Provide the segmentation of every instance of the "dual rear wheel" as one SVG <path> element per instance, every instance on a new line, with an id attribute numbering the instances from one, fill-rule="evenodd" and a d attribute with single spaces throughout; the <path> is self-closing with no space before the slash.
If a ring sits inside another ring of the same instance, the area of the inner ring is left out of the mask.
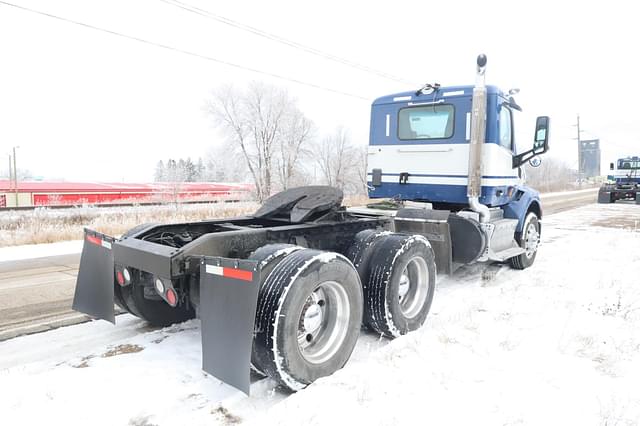
<path id="1" fill-rule="evenodd" d="M 329 375 L 343 367 L 353 352 L 363 322 L 370 328 L 388 337 L 396 337 L 418 328 L 424 323 L 430 307 L 435 287 L 435 267 L 432 250 L 427 240 L 419 236 L 410 236 L 369 231 L 362 231 L 345 257 L 340 254 L 278 244 L 260 248 L 250 257 L 261 264 L 261 283 L 256 314 L 252 362 L 253 369 L 274 379 L 291 390 L 299 390 L 321 377 Z"/>

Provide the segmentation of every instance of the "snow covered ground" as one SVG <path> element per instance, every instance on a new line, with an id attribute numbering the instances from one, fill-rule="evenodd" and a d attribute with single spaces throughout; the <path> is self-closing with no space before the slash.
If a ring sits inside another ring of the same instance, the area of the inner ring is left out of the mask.
<path id="1" fill-rule="evenodd" d="M 5 262 L 28 259 L 32 259 L 51 256 L 55 256 L 78 253 L 82 252 L 83 240 L 71 240 L 45 244 L 31 244 L 16 246 L 4 247 L 0 247 L 0 262 Z"/>
<path id="2" fill-rule="evenodd" d="M 640 207 L 635 204 L 590 205 L 548 217 L 543 222 L 543 242 L 536 263 L 527 271 L 515 271 L 501 265 L 473 265 L 439 281 L 432 311 L 424 328 L 391 342 L 363 332 L 355 354 L 344 369 L 290 396 L 274 388 L 274 383 L 266 379 L 254 381 L 249 398 L 201 372 L 199 324 L 197 320 L 160 330 L 151 329 L 132 316 L 119 316 L 118 327 L 95 321 L 0 343 L 0 409 L 3 424 L 181 425 L 250 423 L 271 424 L 333 424 L 542 425 L 640 425 Z"/>

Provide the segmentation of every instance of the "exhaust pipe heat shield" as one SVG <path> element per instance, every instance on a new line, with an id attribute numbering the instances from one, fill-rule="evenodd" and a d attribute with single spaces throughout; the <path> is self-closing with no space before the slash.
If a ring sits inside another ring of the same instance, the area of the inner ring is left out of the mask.
<path id="1" fill-rule="evenodd" d="M 115 324 L 114 299 L 114 260 L 112 246 L 115 238 L 85 228 L 84 242 L 73 302 L 72 309 L 96 318 L 106 320 Z"/>

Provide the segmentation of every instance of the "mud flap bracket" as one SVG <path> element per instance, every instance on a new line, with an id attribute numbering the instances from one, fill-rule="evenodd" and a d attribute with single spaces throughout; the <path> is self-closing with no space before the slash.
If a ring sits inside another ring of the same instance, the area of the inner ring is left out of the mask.
<path id="1" fill-rule="evenodd" d="M 450 211 L 405 208 L 399 210 L 394 218 L 394 227 L 395 231 L 409 234 L 418 234 L 422 235 L 428 239 L 434 251 L 437 272 L 448 275 L 454 272 L 454 268 L 452 258 L 452 243 L 449 225 L 447 221 L 450 215 Z"/>
<path id="2" fill-rule="evenodd" d="M 249 395 L 250 383 L 250 364 L 256 309 L 260 279 L 257 261 L 233 259 L 218 257 L 202 257 L 200 268 L 200 305 L 199 314 L 201 323 L 203 370 L 230 385 Z"/>

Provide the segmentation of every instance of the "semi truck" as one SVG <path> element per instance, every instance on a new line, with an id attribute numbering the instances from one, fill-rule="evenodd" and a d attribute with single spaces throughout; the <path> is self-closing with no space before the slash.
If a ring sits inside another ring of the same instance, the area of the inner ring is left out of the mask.
<path id="1" fill-rule="evenodd" d="M 73 305 L 74 310 L 115 323 L 115 305 L 155 326 L 164 326 L 198 317 L 201 323 L 203 371 L 249 394 L 251 372 L 271 377 L 287 390 L 297 391 L 343 367 L 350 357 L 363 326 L 391 339 L 420 328 L 427 318 L 435 292 L 436 274 L 452 274 L 459 266 L 476 262 L 505 262 L 517 269 L 526 269 L 535 261 L 541 230 L 542 206 L 537 192 L 523 184 L 519 166 L 548 150 L 548 117 L 537 117 L 532 149 L 517 154 L 514 138 L 513 113 L 521 109 L 511 95 L 485 84 L 486 55 L 477 58 L 475 86 L 442 87 L 431 83 L 420 90 L 381 97 L 372 103 L 368 164 L 369 196 L 374 199 L 394 199 L 393 209 L 343 207 L 340 189 L 318 186 L 297 187 L 271 196 L 252 216 L 187 223 L 138 225 L 117 239 L 86 228 Z"/>
<path id="2" fill-rule="evenodd" d="M 610 163 L 610 168 L 611 174 L 607 176 L 607 182 L 600 187 L 598 195 L 598 203 L 613 203 L 618 200 L 635 200 L 637 204 L 640 204 L 640 157 L 636 156 L 629 156 L 631 157 L 620 158 L 614 163 Z"/>

